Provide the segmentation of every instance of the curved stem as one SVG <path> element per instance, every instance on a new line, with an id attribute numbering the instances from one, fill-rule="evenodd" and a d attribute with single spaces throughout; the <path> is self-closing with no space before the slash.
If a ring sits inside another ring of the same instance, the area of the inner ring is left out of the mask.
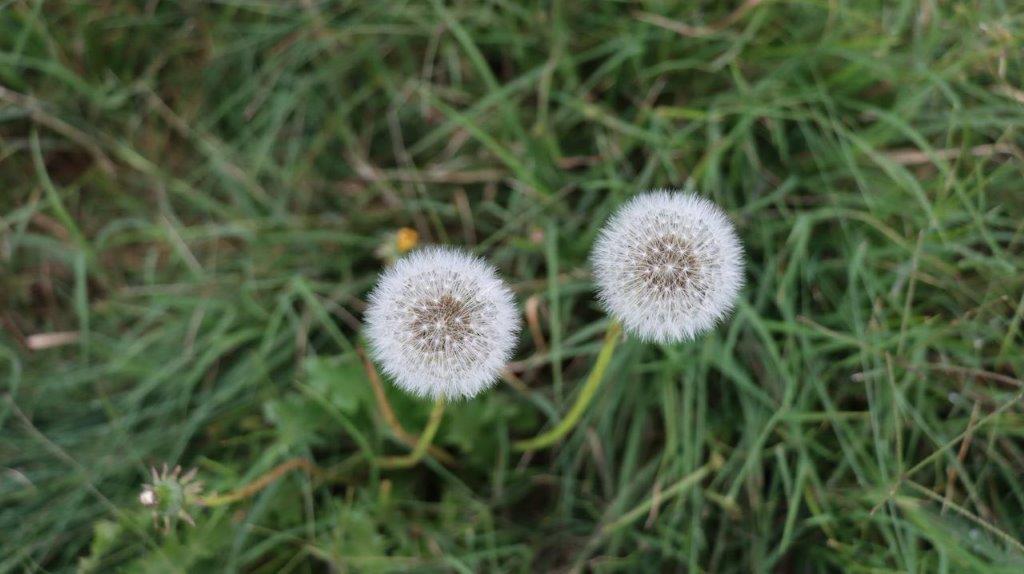
<path id="1" fill-rule="evenodd" d="M 208 507 L 220 506 L 248 498 L 254 495 L 271 484 L 277 479 L 289 471 L 295 469 L 302 469 L 312 476 L 321 476 L 324 472 L 310 460 L 303 458 L 292 458 L 278 465 L 248 484 L 242 487 L 224 494 L 213 494 L 209 496 L 199 498 L 199 503 Z"/>
<path id="2" fill-rule="evenodd" d="M 222 506 L 250 498 L 264 489 L 291 470 L 303 470 L 312 477 L 327 482 L 333 482 L 345 476 L 345 469 L 365 460 L 357 454 L 326 470 L 305 458 L 294 458 L 283 462 L 261 475 L 256 479 L 237 489 L 221 494 L 211 494 L 207 496 L 200 496 L 195 500 L 199 504 L 206 507 L 215 507 Z M 443 408 L 443 404 L 439 413 L 437 405 L 431 416 L 433 430 L 428 424 L 429 436 L 425 434 L 416 445 L 418 449 L 405 457 L 390 457 L 394 460 L 416 457 L 414 463 L 423 457 L 431 440 L 439 425 Z"/>
<path id="3" fill-rule="evenodd" d="M 380 415 L 397 439 L 413 449 L 417 443 L 417 437 L 406 431 L 399 421 L 390 405 L 376 369 L 370 361 L 361 347 L 358 350 L 373 391 Z M 447 466 L 456 466 L 456 461 L 452 455 L 439 447 L 430 445 L 427 450 L 433 457 Z"/>
<path id="4" fill-rule="evenodd" d="M 535 450 L 551 446 L 571 430 L 578 422 L 596 393 L 602 381 L 621 333 L 621 326 L 614 320 L 609 326 L 594 366 L 583 386 L 575 402 L 562 420 L 552 429 L 533 438 L 515 442 L 513 446 L 515 450 L 521 451 Z"/>
<path id="5" fill-rule="evenodd" d="M 445 406 L 444 399 L 438 398 L 435 402 L 427 424 L 412 450 L 409 454 L 400 456 L 384 457 L 378 460 L 378 467 L 388 469 L 408 468 L 418 463 L 428 451 L 439 427 L 444 414 Z"/>

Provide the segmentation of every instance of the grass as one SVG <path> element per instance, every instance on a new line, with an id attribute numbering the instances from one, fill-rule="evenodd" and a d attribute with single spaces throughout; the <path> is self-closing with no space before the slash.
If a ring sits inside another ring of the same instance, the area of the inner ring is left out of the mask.
<path id="1" fill-rule="evenodd" d="M 1024 566 L 1024 334 L 1024 15 L 1010 1 L 483 2 L 225 0 L 214 2 L 0 0 L 0 571 L 258 572 L 395 571 L 1020 572 Z M 507 382 L 473 401 L 448 406 L 435 443 L 455 464 L 441 464 L 437 448 L 411 469 L 380 468 L 380 457 L 407 455 L 432 406 L 385 389 L 405 436 L 386 424 L 358 354 L 363 301 L 404 226 L 418 231 L 421 243 L 459 244 L 491 259 L 511 282 L 529 319 Z M 748 253 L 748 284 L 734 318 L 694 343 L 662 347 L 626 340 L 614 351 L 601 389 L 580 422 L 554 448 L 521 455 L 511 444 L 556 426 L 590 372 L 608 321 L 595 303 L 586 257 L 600 223 L 631 194 L 660 185 L 696 190 L 720 203 L 735 219 Z M 197 525 L 160 533 L 137 498 L 152 464 L 196 466 L 208 493 L 230 493 L 294 458 L 335 470 L 329 479 L 299 470 L 286 472 L 247 499 L 195 512 Z"/>

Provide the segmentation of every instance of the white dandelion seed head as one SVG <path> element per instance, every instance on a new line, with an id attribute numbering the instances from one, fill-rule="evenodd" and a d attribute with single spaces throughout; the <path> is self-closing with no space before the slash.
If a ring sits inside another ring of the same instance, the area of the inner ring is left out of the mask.
<path id="1" fill-rule="evenodd" d="M 401 388 L 417 396 L 452 399 L 472 397 L 492 385 L 509 359 L 518 337 L 520 322 L 512 293 L 499 277 L 495 268 L 481 259 L 456 249 L 433 247 L 418 250 L 399 260 L 384 273 L 370 296 L 366 317 L 366 334 L 372 355 L 384 371 Z"/>
<path id="2" fill-rule="evenodd" d="M 744 281 L 742 247 L 730 220 L 720 208 L 709 200 L 686 193 L 661 190 L 638 195 L 622 206 L 604 226 L 593 250 L 592 259 L 600 299 L 608 312 L 621 322 L 626 330 L 644 340 L 665 343 L 689 340 L 712 327 L 732 310 Z"/>

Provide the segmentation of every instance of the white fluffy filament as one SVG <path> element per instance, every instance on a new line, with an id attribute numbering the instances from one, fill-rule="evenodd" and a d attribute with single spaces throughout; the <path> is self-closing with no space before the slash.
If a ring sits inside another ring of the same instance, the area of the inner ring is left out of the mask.
<path id="1" fill-rule="evenodd" d="M 710 201 L 692 194 L 659 190 L 636 196 L 620 208 L 610 219 L 602 230 L 593 250 L 592 259 L 600 299 L 609 313 L 619 320 L 627 331 L 645 340 L 665 343 L 689 340 L 709 329 L 731 312 L 743 283 L 743 250 L 731 221 L 719 207 Z"/>
<path id="2" fill-rule="evenodd" d="M 434 247 L 419 250 L 400 260 L 384 273 L 369 299 L 370 303 L 366 315 L 366 335 L 374 358 L 399 387 L 417 396 L 452 399 L 472 397 L 493 384 L 508 361 L 516 343 L 520 326 L 513 295 L 498 276 L 495 268 L 478 258 L 456 249 Z"/>

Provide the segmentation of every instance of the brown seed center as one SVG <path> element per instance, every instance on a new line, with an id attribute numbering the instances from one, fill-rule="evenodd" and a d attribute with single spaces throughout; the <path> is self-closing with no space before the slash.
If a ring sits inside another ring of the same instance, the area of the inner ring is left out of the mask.
<path id="1" fill-rule="evenodd" d="M 675 292 L 692 287 L 699 275 L 700 262 L 690 243 L 672 235 L 662 235 L 648 242 L 641 251 L 641 256 L 638 258 L 634 272 L 639 280 L 656 291 L 665 292 Z"/>
<path id="2" fill-rule="evenodd" d="M 463 344 L 472 335 L 472 308 L 466 300 L 449 294 L 444 294 L 432 299 L 424 300 L 415 305 L 412 314 L 411 328 L 414 334 L 413 339 L 415 345 L 422 351 L 432 353 L 446 352 L 456 346 Z"/>

